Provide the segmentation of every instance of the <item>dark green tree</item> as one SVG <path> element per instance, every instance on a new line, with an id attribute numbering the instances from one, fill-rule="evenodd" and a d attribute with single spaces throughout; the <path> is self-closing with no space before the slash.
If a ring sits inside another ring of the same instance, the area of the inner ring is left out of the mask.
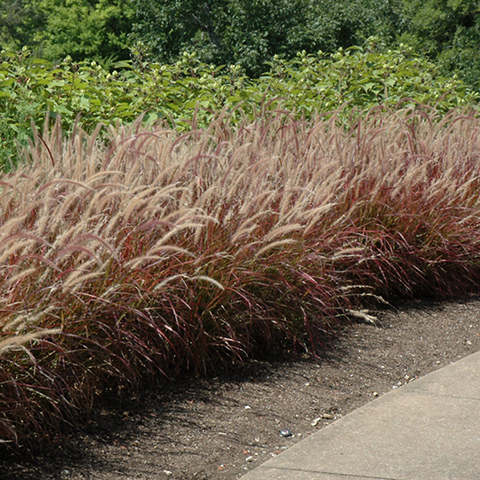
<path id="1" fill-rule="evenodd" d="M 46 18 L 44 13 L 35 4 L 33 0 L 2 0 L 0 3 L 0 49 L 20 49 L 24 46 L 34 47 L 34 35 L 37 30 L 44 28 Z"/>
<path id="2" fill-rule="evenodd" d="M 393 34 L 396 15 L 394 5 L 400 0 L 356 0 L 352 1 L 340 0 L 149 0 L 134 0 L 137 16 L 134 37 L 138 43 L 144 46 L 154 59 L 166 62 L 174 61 L 185 51 L 196 51 L 201 61 L 214 64 L 235 63 L 241 65 L 251 75 L 257 75 L 266 69 L 266 63 L 276 54 L 291 59 L 298 51 L 315 52 L 319 50 L 334 51 L 340 46 L 349 47 L 374 34 L 390 38 Z"/>
<path id="3" fill-rule="evenodd" d="M 50 60 L 57 61 L 69 54 L 74 60 L 93 59 L 105 64 L 112 61 L 129 58 L 130 46 L 128 37 L 133 23 L 134 10 L 130 0 L 38 0 L 39 8 L 46 17 L 45 28 L 37 31 L 34 39 L 36 44 L 41 46 L 40 55 Z"/>
<path id="4" fill-rule="evenodd" d="M 38 56 L 54 61 L 58 61 L 69 55 L 76 61 L 87 59 L 95 60 L 104 64 L 117 60 L 129 58 L 130 52 L 129 35 L 131 31 L 135 13 L 131 0 L 3 0 L 0 7 L 0 41 L 3 48 L 18 49 L 26 45 Z"/>
<path id="5" fill-rule="evenodd" d="M 403 0 L 402 9 L 402 15 L 403 21 L 399 40 L 414 47 L 418 53 L 425 55 L 438 62 L 446 73 L 455 73 L 480 91 L 480 59 L 478 52 L 480 45 L 480 6 L 478 0 Z"/>

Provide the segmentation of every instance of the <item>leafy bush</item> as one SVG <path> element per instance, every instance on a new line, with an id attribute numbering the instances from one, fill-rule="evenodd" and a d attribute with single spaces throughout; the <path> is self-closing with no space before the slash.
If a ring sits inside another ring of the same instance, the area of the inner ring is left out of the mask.
<path id="1" fill-rule="evenodd" d="M 111 128 L 108 145 L 98 141 L 98 132 L 88 137 L 79 130 L 64 142 L 59 121 L 51 132 L 36 133 L 30 161 L 0 178 L 0 206 L 0 439 L 13 445 L 43 440 L 47 432 L 63 427 L 97 402 L 107 390 L 137 390 L 188 368 L 201 372 L 228 361 L 287 348 L 314 352 L 321 347 L 322 333 L 344 316 L 359 315 L 366 303 L 399 296 L 450 295 L 478 290 L 480 247 L 480 120 L 471 114 L 443 116 L 431 109 L 383 112 L 377 108 L 346 129 L 337 120 L 296 121 L 288 114 L 267 114 L 251 123 L 246 119 L 239 125 L 225 112 L 212 121 L 206 130 L 198 129 L 182 134 L 161 126 L 145 131 L 138 122 L 129 128 Z"/>
<path id="2" fill-rule="evenodd" d="M 19 55 L 4 52 L 0 64 L 0 108 L 3 114 L 0 123 L 0 160 L 3 164 L 16 163 L 16 141 L 25 146 L 31 135 L 30 121 L 41 127 L 47 114 L 54 119 L 60 114 L 65 132 L 71 132 L 80 114 L 81 126 L 90 133 L 99 122 L 109 125 L 130 123 L 143 112 L 145 121 L 151 123 L 159 119 L 168 119 L 171 125 L 183 130 L 191 128 L 191 122 L 194 115 L 199 126 L 205 126 L 224 108 L 234 110 L 240 102 L 243 112 L 252 120 L 261 109 L 288 109 L 294 115 L 309 118 L 317 112 L 328 112 L 345 103 L 344 117 L 348 117 L 353 108 L 363 109 L 378 105 L 393 107 L 400 102 L 430 104 L 445 112 L 455 107 L 471 104 L 479 98 L 460 81 L 441 77 L 433 65 L 414 55 L 407 49 L 394 51 L 377 49 L 374 38 L 367 49 L 340 50 L 333 55 L 320 53 L 316 55 L 299 54 L 291 62 L 275 58 L 269 71 L 257 79 L 250 79 L 242 74 L 238 66 L 218 68 L 202 63 L 193 55 L 186 54 L 173 66 L 146 62 L 139 57 L 133 62 L 123 62 L 117 65 L 118 71 L 109 72 L 94 62 L 75 63 L 68 58 L 58 65 L 30 56 L 26 48 Z M 240 122 L 242 115 L 238 114 L 235 118 Z"/>
<path id="3" fill-rule="evenodd" d="M 474 103 L 479 97 L 457 79 L 442 77 L 435 66 L 423 59 L 412 54 L 411 50 L 402 46 L 402 50 L 377 50 L 375 46 L 376 39 L 372 37 L 370 48 L 353 47 L 345 51 L 341 49 L 333 55 L 312 55 L 300 54 L 290 62 L 277 61 L 272 63 L 270 72 L 261 77 L 256 85 L 271 98 L 280 97 L 279 105 L 289 110 L 300 112 L 309 117 L 315 112 L 338 108 L 342 104 L 347 105 L 347 111 L 357 108 L 363 110 L 379 105 L 396 108 L 418 104 L 435 105 L 439 111 L 446 112 L 451 109 Z"/>

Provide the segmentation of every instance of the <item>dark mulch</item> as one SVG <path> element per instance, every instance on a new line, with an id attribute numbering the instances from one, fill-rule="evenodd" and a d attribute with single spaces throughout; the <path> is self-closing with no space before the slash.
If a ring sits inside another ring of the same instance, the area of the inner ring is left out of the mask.
<path id="1" fill-rule="evenodd" d="M 165 479 L 205 480 L 234 479 L 338 418 L 389 391 L 480 349 L 480 300 L 474 299 L 452 303 L 422 302 L 404 304 L 397 309 L 377 313 L 382 326 L 353 323 L 340 328 L 324 341 L 318 361 L 305 358 L 290 358 L 274 361 L 251 361 L 241 367 L 233 366 L 228 373 L 205 379 L 184 378 L 160 391 L 151 392 L 137 400 L 114 404 L 93 415 L 78 432 L 56 438 L 54 443 L 32 457 L 25 454 L 0 459 L 0 480 L 14 480 L 93 479 L 97 480 L 132 479 L 158 480 Z M 285 427 L 294 435 L 285 439 L 278 433 Z"/>

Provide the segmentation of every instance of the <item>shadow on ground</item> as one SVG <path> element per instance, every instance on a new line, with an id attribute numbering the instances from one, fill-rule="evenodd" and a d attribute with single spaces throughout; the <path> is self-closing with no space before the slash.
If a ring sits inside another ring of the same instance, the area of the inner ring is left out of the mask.
<path id="1" fill-rule="evenodd" d="M 15 456 L 4 454 L 0 461 L 0 480 L 74 479 L 79 480 L 154 479 L 203 480 L 234 479 L 343 415 L 388 391 L 480 349 L 480 301 L 475 299 L 451 303 L 417 302 L 402 305 L 395 309 L 377 313 L 381 323 L 379 327 L 358 323 L 345 324 L 327 337 L 319 352 L 319 358 L 315 360 L 286 353 L 283 359 L 252 360 L 241 366 L 233 365 L 227 371 L 208 378 L 183 377 L 175 382 L 136 398 L 112 400 L 94 414 L 79 428 L 56 439 L 29 458 L 25 453 Z M 285 438 L 278 433 L 286 428 L 293 434 Z"/>

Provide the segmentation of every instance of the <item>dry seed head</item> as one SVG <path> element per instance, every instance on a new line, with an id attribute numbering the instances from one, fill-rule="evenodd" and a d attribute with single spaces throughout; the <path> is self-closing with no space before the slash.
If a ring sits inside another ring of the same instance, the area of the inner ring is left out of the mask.
<path id="1" fill-rule="evenodd" d="M 79 231 L 82 227 L 76 223 L 75 219 L 72 223 L 71 219 L 66 218 L 58 214 L 58 210 L 62 208 L 62 203 L 52 210 L 49 216 L 50 217 L 50 221 L 47 228 L 45 230 L 51 232 L 49 233 L 54 234 L 56 239 L 54 244 L 59 245 L 63 239 L 67 236 L 69 232 L 68 228 L 74 231 Z M 69 226 L 73 223 L 73 226 Z"/>
<path id="2" fill-rule="evenodd" d="M 252 215 L 241 215 L 241 217 L 246 216 L 246 219 L 242 222 L 238 228 L 238 232 L 246 228 L 251 223 L 255 222 L 256 220 L 261 218 L 267 215 L 271 215 L 276 213 L 275 212 L 271 210 L 262 210 Z M 252 212 L 250 213 L 253 213 L 254 209 L 252 205 Z"/>
<path id="3" fill-rule="evenodd" d="M 365 253 L 365 249 L 361 247 L 350 247 L 352 248 L 348 248 L 335 252 L 331 258 L 333 259 L 331 260 L 336 260 L 345 258 L 358 257 L 359 254 Z"/>
<path id="4" fill-rule="evenodd" d="M 101 270 L 83 275 L 81 276 L 82 270 L 77 270 L 70 275 L 64 282 L 62 286 L 62 292 L 70 291 L 73 292 L 78 291 L 79 288 L 84 286 L 86 282 L 100 278 L 105 278 L 105 271 Z"/>
<path id="5" fill-rule="evenodd" d="M 208 282 L 215 286 L 221 290 L 225 290 L 225 289 L 221 283 L 212 278 L 211 277 L 202 275 L 197 275 L 199 276 L 191 277 L 194 279 Z"/>
<path id="6" fill-rule="evenodd" d="M 213 202 L 218 203 L 219 190 L 217 186 L 213 185 L 203 192 L 196 201 L 193 206 L 196 208 L 203 209 L 207 207 L 209 201 Z"/>
<path id="7" fill-rule="evenodd" d="M 53 186 L 55 187 L 65 185 L 70 185 L 82 188 L 87 190 L 88 191 L 92 191 L 93 189 L 87 185 L 81 182 L 72 179 L 64 178 L 59 178 L 61 179 L 50 180 L 52 181 L 48 182 L 38 189 L 37 194 L 37 195 L 42 193 L 49 187 Z"/>
<path id="8" fill-rule="evenodd" d="M 160 252 L 179 253 L 187 256 L 194 257 L 195 255 L 189 251 L 183 248 L 173 245 L 159 245 L 159 246 L 156 244 L 149 250 L 148 255 L 154 255 Z"/>
<path id="9" fill-rule="evenodd" d="M 100 298 L 102 303 L 110 303 L 113 301 L 109 299 L 116 296 L 115 295 L 115 294 L 122 291 L 121 290 L 125 286 L 119 283 L 113 283 L 108 289 L 103 292 L 99 294 L 98 298 Z"/>
<path id="10" fill-rule="evenodd" d="M 54 214 L 60 218 L 64 218 L 68 215 L 70 216 L 69 221 L 72 222 L 74 218 L 79 218 L 81 213 L 81 209 L 84 205 L 86 195 L 84 194 L 82 195 L 75 191 L 70 193 L 63 198 L 61 203 Z M 87 195 L 91 193 L 91 190 L 87 192 Z M 71 210 L 69 213 L 69 208 Z"/>
<path id="11" fill-rule="evenodd" d="M 264 215 L 279 215 L 271 207 L 271 205 L 274 201 L 278 193 L 275 191 L 266 191 L 252 198 L 245 198 L 244 203 L 239 205 L 239 218 L 245 218 L 244 223 L 241 224 L 239 228 L 243 228 L 245 222 L 252 222 Z"/>
<path id="12" fill-rule="evenodd" d="M 23 330 L 24 330 L 28 323 L 29 318 L 29 314 L 21 314 L 17 316 L 12 320 L 7 322 L 2 328 L 2 332 L 6 332 L 7 333 L 16 331 L 18 333 Z"/>
<path id="13" fill-rule="evenodd" d="M 101 171 L 87 178 L 85 182 L 85 185 L 91 188 L 97 189 L 101 188 L 110 187 L 116 187 L 120 188 L 124 184 L 118 183 L 105 183 L 103 179 L 106 177 L 113 175 L 120 178 L 118 180 L 124 177 L 124 172 L 117 170 L 113 170 L 109 171 Z M 98 179 L 101 182 L 97 183 Z M 113 181 L 109 179 L 110 182 Z"/>
<path id="14" fill-rule="evenodd" d="M 363 322 L 375 325 L 375 326 L 379 326 L 381 325 L 378 318 L 375 316 L 369 314 L 371 313 L 367 310 L 355 310 L 347 309 L 346 312 L 350 315 Z"/>
<path id="15" fill-rule="evenodd" d="M 99 257 L 95 254 L 93 250 L 81 245 L 77 245 L 68 245 L 58 252 L 56 256 L 58 262 L 66 257 L 66 261 L 73 259 L 77 264 L 79 260 L 82 265 L 87 265 L 95 261 L 97 265 L 102 266 L 102 263 Z M 87 258 L 87 261 L 82 261 L 81 258 Z"/>
<path id="16" fill-rule="evenodd" d="M 87 222 L 92 223 L 93 219 L 98 218 L 104 218 L 111 212 L 105 212 L 104 207 L 106 204 L 109 208 L 109 201 L 112 195 L 101 191 L 96 193 L 84 207 L 83 211 L 79 212 L 81 219 Z M 116 193 L 115 191 L 114 197 L 115 199 Z"/>
<path id="17" fill-rule="evenodd" d="M 189 229 L 204 228 L 204 224 L 192 223 L 184 223 L 186 224 L 182 224 L 178 225 L 168 233 L 163 236 L 162 238 L 157 241 L 155 245 L 158 246 L 162 245 L 169 241 L 172 237 L 184 230 Z"/>
<path id="18" fill-rule="evenodd" d="M 123 210 L 123 215 L 126 222 L 128 222 L 134 211 L 139 209 L 139 206 L 148 205 L 150 200 L 143 198 L 154 193 L 158 191 L 156 187 L 151 187 L 133 195 L 128 205 L 124 211 Z"/>
<path id="19" fill-rule="evenodd" d="M 330 211 L 339 204 L 337 203 L 339 202 L 333 202 L 331 203 L 327 203 L 323 205 L 310 209 L 306 209 L 306 210 L 302 212 L 302 218 L 308 220 L 315 221 L 321 216 Z"/>
<path id="20" fill-rule="evenodd" d="M 2 332 L 14 332 L 18 333 L 23 330 L 28 326 L 37 325 L 44 317 L 56 309 L 54 308 L 56 307 L 50 306 L 44 309 L 40 309 L 36 312 L 30 312 L 23 314 L 19 315 L 9 322 L 2 327 Z"/>
<path id="21" fill-rule="evenodd" d="M 234 245 L 240 237 L 244 236 L 248 236 L 252 233 L 258 228 L 258 224 L 254 224 L 249 227 L 245 227 L 241 229 L 239 228 L 237 232 L 231 237 L 230 242 Z"/>
<path id="22" fill-rule="evenodd" d="M 165 256 L 153 255 L 145 255 L 140 257 L 133 259 L 125 263 L 125 267 L 133 270 L 137 269 L 144 264 L 148 264 L 149 267 L 155 266 L 169 258 Z"/>
<path id="23" fill-rule="evenodd" d="M 196 245 L 200 243 L 201 236 L 204 232 L 208 224 L 208 223 L 219 224 L 219 221 L 215 218 L 211 216 L 207 215 L 196 215 L 194 220 L 203 220 L 204 222 L 203 224 L 199 224 L 195 229 L 194 241 Z"/>
<path id="24" fill-rule="evenodd" d="M 264 241 L 268 242 L 276 238 L 284 235 L 288 235 L 289 233 L 296 232 L 303 229 L 304 227 L 300 224 L 292 224 L 290 225 L 286 225 L 278 227 L 271 231 L 264 237 Z"/>
<path id="25" fill-rule="evenodd" d="M 196 210 L 190 207 L 183 207 L 170 213 L 164 212 L 167 213 L 162 216 L 161 221 L 168 223 L 169 222 L 180 224 L 182 222 L 188 220 L 195 214 Z"/>
<path id="26" fill-rule="evenodd" d="M 81 234 L 73 239 L 72 243 L 74 242 L 79 243 L 87 241 L 88 242 L 88 246 L 92 248 L 92 245 L 96 245 L 100 244 L 102 246 L 116 259 L 118 259 L 118 254 L 114 247 L 112 246 L 105 240 L 100 236 L 94 233 L 84 233 L 86 234 Z"/>
<path id="27" fill-rule="evenodd" d="M 115 236 L 119 229 L 118 224 L 124 219 L 123 212 L 124 211 L 120 210 L 108 221 L 108 223 L 106 226 L 103 231 L 103 234 L 105 238 L 112 238 L 112 236 Z"/>
<path id="28" fill-rule="evenodd" d="M 51 268 L 48 266 L 40 270 L 38 279 L 36 282 L 37 286 L 41 286 L 48 285 L 50 292 L 54 291 L 53 283 L 55 278 L 54 275 L 58 275 L 58 273 L 62 271 L 56 265 Z"/>
<path id="29" fill-rule="evenodd" d="M 260 249 L 255 255 L 255 259 L 261 256 L 268 251 L 277 247 L 285 246 L 286 245 L 298 243 L 298 241 L 293 239 L 287 239 L 283 240 L 280 240 L 269 244 Z"/>
<path id="30" fill-rule="evenodd" d="M 243 182 L 248 185 L 252 179 L 250 174 L 248 179 L 244 177 L 250 172 L 246 171 L 241 174 L 237 175 L 236 179 L 230 187 L 227 193 L 227 195 L 224 201 L 228 203 L 232 202 L 233 198 L 238 195 L 238 190 L 242 190 L 241 185 L 242 181 Z"/>
<path id="31" fill-rule="evenodd" d="M 66 246 L 71 243 L 72 239 L 84 233 L 85 227 L 88 225 L 84 222 L 79 223 L 75 223 L 60 234 L 57 235 L 55 241 L 52 246 L 52 253 L 55 252 L 56 254 L 56 250 L 62 247 Z M 65 228 L 69 226 L 69 224 L 64 224 Z"/>
<path id="32" fill-rule="evenodd" d="M 31 247 L 37 245 L 37 241 L 30 239 L 24 239 L 26 240 L 18 241 L 9 248 L 2 253 L 0 257 L 0 266 L 4 262 L 10 257 L 15 254 L 18 255 L 24 255 L 31 251 Z"/>
<path id="33" fill-rule="evenodd" d="M 68 286 L 75 282 L 75 280 L 83 275 L 87 275 L 93 273 L 104 272 L 103 268 L 107 265 L 107 261 L 98 269 L 98 265 L 94 259 L 90 259 L 86 261 L 81 263 L 75 267 L 67 278 L 62 282 L 62 286 L 66 285 Z"/>
<path id="34" fill-rule="evenodd" d="M 187 281 L 190 277 L 188 275 L 184 274 L 177 274 L 168 277 L 154 287 L 153 291 L 157 291 L 162 289 L 168 284 L 178 279 L 187 279 Z"/>
<path id="35" fill-rule="evenodd" d="M 27 214 L 25 214 L 20 216 L 15 218 L 15 217 L 8 220 L 5 224 L 0 227 L 0 238 L 9 236 L 15 228 L 24 222 L 27 217 Z"/>
<path id="36" fill-rule="evenodd" d="M 51 329 L 43 329 L 33 333 L 21 335 L 12 336 L 0 342 L 0 355 L 4 354 L 8 351 L 13 349 L 17 349 L 30 342 L 44 338 L 48 336 L 57 335 L 63 331 L 59 328 L 53 328 Z"/>

